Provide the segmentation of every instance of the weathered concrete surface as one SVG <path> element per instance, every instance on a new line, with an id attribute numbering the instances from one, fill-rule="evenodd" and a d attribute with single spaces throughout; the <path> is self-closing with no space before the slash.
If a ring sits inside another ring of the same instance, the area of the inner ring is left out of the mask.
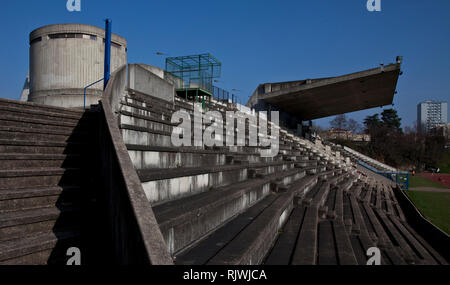
<path id="1" fill-rule="evenodd" d="M 311 120 L 349 112 L 392 104 L 394 94 L 400 70 L 400 63 L 396 63 L 346 75 L 335 77 L 316 79 L 309 79 L 289 82 L 269 83 L 259 85 L 257 89 L 249 100 L 247 106 L 257 107 L 262 104 L 261 108 L 267 108 L 267 104 L 276 109 L 291 114 L 301 120 Z"/>
<path id="2" fill-rule="evenodd" d="M 29 101 L 49 105 L 65 107 L 83 107 L 83 89 L 88 85 L 104 77 L 104 44 L 105 30 L 94 26 L 79 24 L 57 24 L 41 27 L 30 33 L 30 88 Z M 111 60 L 111 73 L 127 63 L 127 41 L 123 38 L 113 33 L 112 37 Z M 86 105 L 96 104 L 101 97 L 103 89 L 103 82 L 99 82 L 87 90 L 88 95 Z"/>
<path id="3" fill-rule="evenodd" d="M 100 131 L 100 142 L 102 169 L 102 176 L 104 180 L 103 194 L 105 199 L 108 219 L 117 262 L 124 264 L 144 263 L 159 264 L 173 264 L 152 209 L 146 197 L 140 181 L 122 138 L 116 119 L 111 111 L 110 98 L 121 97 L 110 93 L 115 92 L 122 92 L 121 88 L 117 89 L 115 81 L 117 75 L 119 80 L 125 69 L 122 69 L 112 75 L 105 92 L 104 98 L 101 103 L 103 111 L 103 118 Z"/>
<path id="4" fill-rule="evenodd" d="M 170 102 L 174 102 L 174 85 L 165 80 L 161 77 L 161 73 L 153 69 L 151 69 L 147 66 L 142 66 L 139 64 L 129 64 L 129 89 L 138 91 L 138 92 L 165 100 Z"/>

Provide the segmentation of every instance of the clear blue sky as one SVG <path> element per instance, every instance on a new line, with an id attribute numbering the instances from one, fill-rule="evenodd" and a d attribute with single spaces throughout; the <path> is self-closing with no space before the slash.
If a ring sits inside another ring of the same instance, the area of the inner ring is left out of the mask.
<path id="1" fill-rule="evenodd" d="M 382 63 L 394 63 L 396 55 L 402 55 L 404 59 L 402 67 L 404 74 L 400 77 L 394 101 L 395 106 L 403 120 L 403 126 L 412 124 L 416 119 L 416 106 L 418 102 L 428 99 L 449 101 L 450 95 L 450 0 L 381 0 L 383 11 L 369 13 L 366 8 L 366 0 L 295 0 L 291 1 L 239 0 L 178 1 L 94 0 L 82 0 L 82 12 L 70 12 L 66 10 L 66 0 L 21 1 L 0 1 L 0 22 L 2 29 L 0 52 L 0 97 L 18 99 L 28 70 L 28 35 L 34 29 L 44 25 L 59 23 L 83 23 L 103 27 L 103 21 L 106 17 L 113 19 L 113 32 L 126 37 L 128 41 L 128 62 L 133 63 L 140 62 L 163 67 L 165 57 L 156 55 L 156 50 L 174 56 L 210 52 L 223 62 L 222 77 L 218 86 L 230 90 L 234 88 L 241 90 L 238 95 L 245 101 L 259 83 L 335 76 L 375 67 Z M 361 122 L 365 116 L 383 111 L 379 108 L 347 114 Z M 331 118 L 324 118 L 316 122 L 326 127 Z"/>

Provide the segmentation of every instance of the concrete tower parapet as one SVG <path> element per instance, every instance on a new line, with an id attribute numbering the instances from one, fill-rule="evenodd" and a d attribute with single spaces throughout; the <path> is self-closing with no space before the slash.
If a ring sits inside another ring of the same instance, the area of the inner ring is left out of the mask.
<path id="1" fill-rule="evenodd" d="M 83 107 L 83 89 L 88 85 L 102 78 L 104 69 L 104 43 L 105 33 L 104 29 L 89 25 L 79 24 L 56 24 L 38 28 L 30 33 L 30 93 L 28 101 L 63 107 Z M 127 63 L 127 40 L 113 33 L 112 37 L 111 60 L 111 73 Z M 86 90 L 86 105 L 96 104 L 103 93 L 103 83 L 99 82 Z"/>

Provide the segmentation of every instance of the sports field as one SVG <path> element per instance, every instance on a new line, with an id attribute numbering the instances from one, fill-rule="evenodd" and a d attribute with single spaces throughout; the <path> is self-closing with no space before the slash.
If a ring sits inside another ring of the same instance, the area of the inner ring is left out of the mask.
<path id="1" fill-rule="evenodd" d="M 450 192 L 439 192 L 423 191 L 411 190 L 406 192 L 408 196 L 409 196 L 416 206 L 428 220 L 448 234 L 450 234 Z"/>
<path id="2" fill-rule="evenodd" d="M 433 181 L 425 177 L 420 174 L 415 174 L 417 175 L 413 176 L 410 173 L 409 179 L 410 179 L 409 183 L 409 187 L 411 188 L 424 187 L 445 188 L 447 188 L 447 187 L 439 183 Z"/>

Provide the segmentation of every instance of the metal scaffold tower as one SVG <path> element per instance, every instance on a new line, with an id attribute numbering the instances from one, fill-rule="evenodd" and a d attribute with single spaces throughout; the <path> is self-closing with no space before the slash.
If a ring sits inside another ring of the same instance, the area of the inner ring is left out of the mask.
<path id="1" fill-rule="evenodd" d="M 166 58 L 166 72 L 179 79 L 176 90 L 177 95 L 199 102 L 204 102 L 210 99 L 214 92 L 213 81 L 214 78 L 219 78 L 221 74 L 221 62 L 209 53 L 195 55 L 172 57 Z"/>

